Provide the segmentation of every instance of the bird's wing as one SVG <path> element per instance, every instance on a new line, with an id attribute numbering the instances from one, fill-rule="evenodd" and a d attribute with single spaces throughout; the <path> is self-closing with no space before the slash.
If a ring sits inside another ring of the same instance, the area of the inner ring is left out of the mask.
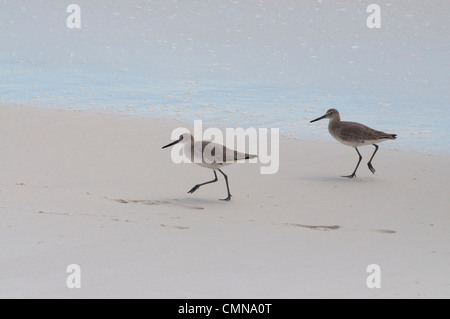
<path id="1" fill-rule="evenodd" d="M 337 130 L 340 138 L 345 141 L 353 141 L 357 140 L 362 142 L 365 141 L 369 141 L 389 139 L 393 139 L 393 134 L 383 133 L 385 132 L 375 130 L 362 124 L 353 122 L 345 122 L 345 124 Z"/>
<path id="2" fill-rule="evenodd" d="M 234 162 L 238 160 L 248 159 L 250 158 L 254 158 L 254 156 L 236 151 L 228 148 L 223 145 L 212 142 L 202 141 L 201 144 L 202 154 L 200 155 L 203 159 L 209 162 L 221 163 Z"/>

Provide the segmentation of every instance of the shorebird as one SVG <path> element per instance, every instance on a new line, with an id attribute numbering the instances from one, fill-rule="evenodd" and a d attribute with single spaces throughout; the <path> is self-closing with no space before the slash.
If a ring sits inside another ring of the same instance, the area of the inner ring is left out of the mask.
<path id="1" fill-rule="evenodd" d="M 188 193 L 192 194 L 202 186 L 213 183 L 218 181 L 216 170 L 218 170 L 224 177 L 227 189 L 227 198 L 220 200 L 229 201 L 232 196 L 229 188 L 228 177 L 220 168 L 226 165 L 232 164 L 240 160 L 251 159 L 258 156 L 243 153 L 227 148 L 224 146 L 216 143 L 205 141 L 195 141 L 192 135 L 187 133 L 180 135 L 179 139 L 161 148 L 164 149 L 179 143 L 183 144 L 184 154 L 194 163 L 202 167 L 212 169 L 215 177 L 214 180 L 195 185 Z"/>
<path id="2" fill-rule="evenodd" d="M 372 129 L 362 124 L 353 122 L 347 122 L 341 121 L 339 112 L 335 109 L 329 109 L 325 115 L 310 122 L 311 123 L 327 118 L 330 119 L 328 129 L 331 135 L 342 144 L 354 147 L 359 157 L 358 163 L 354 171 L 351 175 L 342 177 L 352 178 L 356 177 L 356 172 L 361 162 L 362 157 L 358 149 L 358 147 L 366 145 L 373 145 L 376 149 L 367 165 L 370 171 L 375 175 L 375 170 L 372 165 L 372 161 L 379 148 L 378 143 L 389 140 L 395 140 L 398 136 L 395 134 L 390 134 Z"/>

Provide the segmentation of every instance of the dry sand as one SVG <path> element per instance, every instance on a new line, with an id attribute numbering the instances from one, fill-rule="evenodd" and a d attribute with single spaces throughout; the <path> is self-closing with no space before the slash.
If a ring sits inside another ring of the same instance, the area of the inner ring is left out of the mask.
<path id="1" fill-rule="evenodd" d="M 227 194 L 223 180 L 200 189 L 192 195 L 186 193 L 196 184 L 211 179 L 212 172 L 192 164 L 176 165 L 171 162 L 170 151 L 160 149 L 169 142 L 172 130 L 183 125 L 175 121 L 84 111 L 67 111 L 0 105 L 0 298 L 46 298 L 140 297 L 151 298 L 307 298 L 311 297 L 406 298 L 450 297 L 450 200 L 449 196 L 450 156 L 426 154 L 389 149 L 388 143 L 383 144 L 374 161 L 377 174 L 373 176 L 364 164 L 373 148 L 361 148 L 364 158 L 357 179 L 349 180 L 338 176 L 351 173 L 357 159 L 354 150 L 334 142 L 313 142 L 282 139 L 280 171 L 275 175 L 260 175 L 258 164 L 238 164 L 226 168 L 233 197 L 231 202 L 218 201 Z M 66 268 L 70 263 L 81 266 L 81 289 L 68 289 Z M 366 267 L 377 263 L 381 268 L 381 289 L 368 289 Z"/>

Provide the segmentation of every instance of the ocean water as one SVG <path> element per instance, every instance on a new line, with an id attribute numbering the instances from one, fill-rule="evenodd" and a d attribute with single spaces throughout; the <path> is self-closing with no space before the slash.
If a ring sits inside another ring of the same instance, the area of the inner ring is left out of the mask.
<path id="1" fill-rule="evenodd" d="M 148 116 L 173 118 L 188 121 L 203 119 L 206 125 L 225 127 L 277 127 L 283 135 L 316 140 L 332 140 L 326 128 L 326 121 L 309 125 L 309 121 L 322 115 L 330 108 L 338 108 L 344 120 L 358 121 L 377 129 L 399 134 L 398 141 L 388 143 L 391 147 L 436 152 L 450 153 L 450 23 L 448 19 L 450 2 L 446 0 L 352 1 L 228 0 L 80 1 L 58 1 L 44 0 L 24 1 L 0 0 L 0 102 L 37 105 L 63 108 L 107 110 Z M 366 7 L 374 2 L 381 6 L 381 29 L 368 29 Z M 81 29 L 67 28 L 67 5 L 77 3 L 81 9 Z"/>

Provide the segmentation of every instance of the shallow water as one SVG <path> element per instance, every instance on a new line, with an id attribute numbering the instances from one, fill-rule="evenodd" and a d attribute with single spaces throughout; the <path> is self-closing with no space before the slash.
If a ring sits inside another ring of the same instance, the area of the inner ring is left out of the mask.
<path id="1" fill-rule="evenodd" d="M 75 1 L 81 8 L 81 29 L 69 29 L 66 25 L 66 4 L 47 0 L 25 1 L 2 0 L 0 4 L 0 102 L 7 102 L 82 109 L 104 109 L 185 120 L 203 119 L 208 125 L 250 127 L 279 127 L 282 134 L 309 139 L 330 140 L 325 121 L 309 125 L 310 120 L 322 115 L 329 108 L 338 108 L 344 120 L 358 121 L 377 129 L 399 134 L 399 140 L 388 143 L 392 147 L 450 153 L 450 75 L 450 23 L 445 15 L 450 9 L 449 1 L 376 1 L 382 7 L 382 29 L 373 30 L 366 27 L 366 4 L 360 1 L 347 2 L 317 1 L 193 1 Z"/>

